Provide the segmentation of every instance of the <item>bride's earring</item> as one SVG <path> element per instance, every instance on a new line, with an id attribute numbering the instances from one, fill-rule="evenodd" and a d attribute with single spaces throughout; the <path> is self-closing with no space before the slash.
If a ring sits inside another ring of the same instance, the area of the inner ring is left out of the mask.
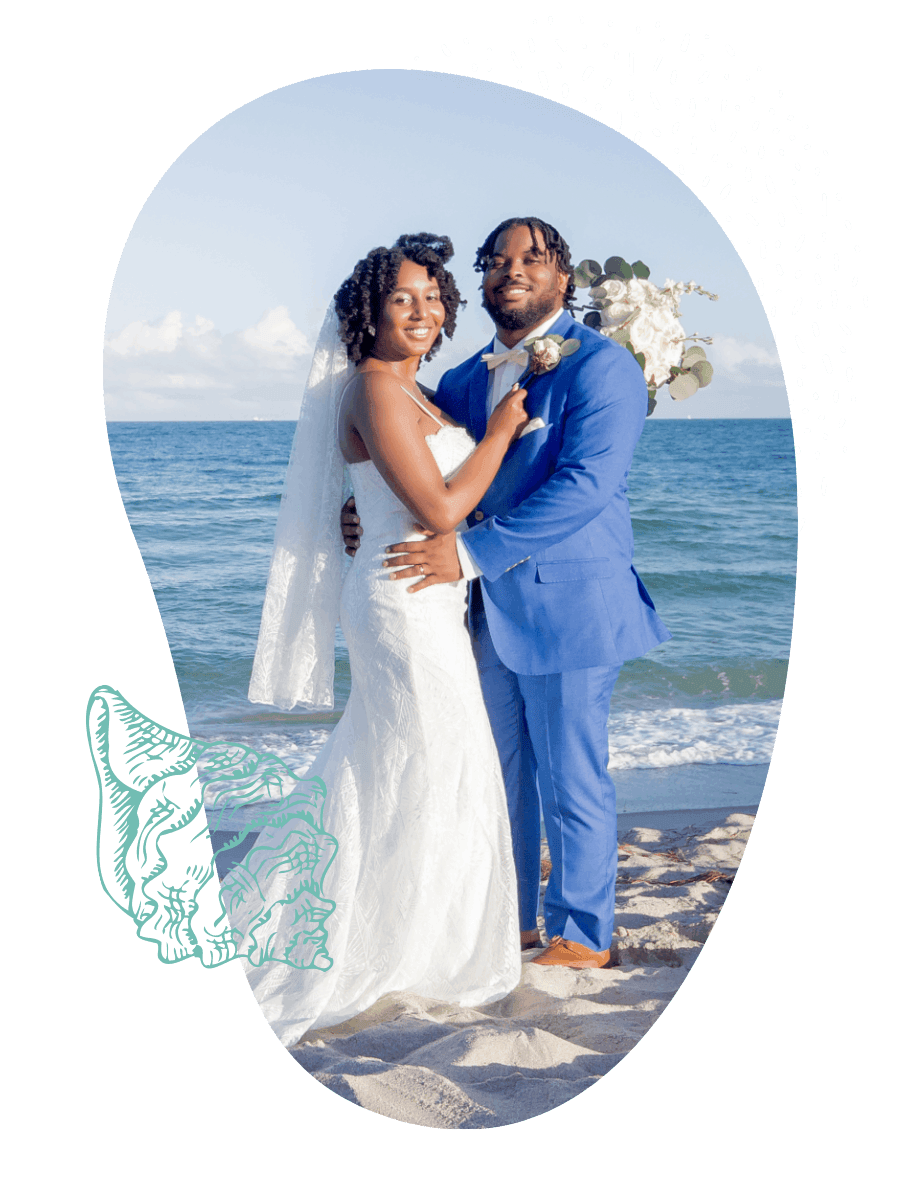
<path id="1" fill-rule="evenodd" d="M 371 325 L 367 325 L 366 332 L 371 336 L 375 337 L 375 328 Z"/>

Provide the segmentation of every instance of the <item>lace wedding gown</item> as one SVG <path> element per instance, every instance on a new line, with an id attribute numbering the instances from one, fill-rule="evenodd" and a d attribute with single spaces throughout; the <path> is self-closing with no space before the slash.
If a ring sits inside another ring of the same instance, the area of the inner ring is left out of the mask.
<path id="1" fill-rule="evenodd" d="M 337 852 L 321 886 L 335 907 L 326 922 L 329 969 L 300 969 L 278 962 L 247 968 L 249 982 L 266 1018 L 284 1044 L 290 1045 L 309 1029 L 333 1026 L 363 1011 L 388 992 L 406 990 L 435 999 L 473 1006 L 501 998 L 518 983 L 521 968 L 515 876 L 504 787 L 465 622 L 466 582 L 431 586 L 411 595 L 409 579 L 391 581 L 383 564 L 386 545 L 414 538 L 413 518 L 369 461 L 349 466 L 364 536 L 342 586 L 340 620 L 351 658 L 352 687 L 346 711 L 309 771 L 326 783 L 323 826 L 337 841 Z M 475 446 L 465 429 L 444 425 L 426 440 L 445 479 L 459 467 Z M 251 852 L 256 858 L 269 847 L 275 856 L 286 831 L 264 829 Z M 253 913 L 238 902 L 228 915 L 238 932 Z M 289 893 L 290 873 L 272 873 L 270 887 Z M 231 874 L 222 883 L 227 894 Z"/>

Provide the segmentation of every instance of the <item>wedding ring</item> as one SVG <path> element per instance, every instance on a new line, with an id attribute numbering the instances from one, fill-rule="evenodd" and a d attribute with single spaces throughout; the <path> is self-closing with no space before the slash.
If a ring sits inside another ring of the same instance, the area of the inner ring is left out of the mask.
<path id="1" fill-rule="evenodd" d="M 420 564 L 420 568 L 419 568 L 421 576 L 425 576 L 426 572 L 424 564 Z"/>

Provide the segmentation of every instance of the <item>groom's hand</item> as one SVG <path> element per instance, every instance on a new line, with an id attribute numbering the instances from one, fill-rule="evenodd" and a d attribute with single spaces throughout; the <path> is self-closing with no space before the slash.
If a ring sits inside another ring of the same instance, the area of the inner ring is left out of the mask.
<path id="1" fill-rule="evenodd" d="M 414 592 L 435 584 L 456 581 L 463 578 L 456 547 L 456 533 L 436 534 L 417 524 L 414 529 L 426 535 L 425 541 L 406 542 L 387 547 L 387 553 L 398 556 L 385 561 L 383 565 L 401 569 L 391 570 L 390 579 L 417 578 L 418 582 L 406 590 Z"/>
<path id="2" fill-rule="evenodd" d="M 359 518 L 356 512 L 355 498 L 351 495 L 341 508 L 341 531 L 346 553 L 353 558 L 360 544 L 360 540 L 363 530 L 359 522 Z"/>

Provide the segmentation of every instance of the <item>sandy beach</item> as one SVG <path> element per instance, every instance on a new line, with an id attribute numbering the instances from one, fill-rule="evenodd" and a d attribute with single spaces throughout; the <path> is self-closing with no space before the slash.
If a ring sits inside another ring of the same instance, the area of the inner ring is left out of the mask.
<path id="1" fill-rule="evenodd" d="M 364 1013 L 340 1026 L 310 1032 L 290 1051 L 298 1063 L 326 1087 L 363 1108 L 413 1124 L 443 1128 L 487 1128 L 511 1124 L 553 1109 L 592 1085 L 620 1062 L 662 1013 L 694 963 L 721 909 L 753 824 L 754 805 L 743 807 L 622 814 L 619 818 L 619 860 L 613 962 L 606 970 L 532 966 L 537 950 L 523 954 L 522 980 L 505 999 L 476 1009 L 438 1002 L 408 992 L 392 993 Z"/>

